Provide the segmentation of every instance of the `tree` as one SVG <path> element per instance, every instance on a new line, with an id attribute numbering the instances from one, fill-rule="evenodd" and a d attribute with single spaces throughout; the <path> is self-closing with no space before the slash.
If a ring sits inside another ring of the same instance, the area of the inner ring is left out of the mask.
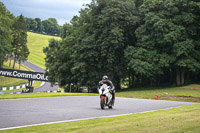
<path id="1" fill-rule="evenodd" d="M 35 20 L 37 23 L 37 25 L 36 32 L 41 33 L 42 33 L 43 29 L 43 27 L 42 22 L 40 18 L 35 18 Z"/>
<path id="2" fill-rule="evenodd" d="M 136 27 L 133 26 L 138 22 L 137 17 L 133 14 L 135 13 L 134 8 L 135 4 L 131 0 L 121 1 L 99 1 L 93 0 L 86 8 L 81 10 L 79 16 L 74 16 L 71 21 L 71 25 L 65 25 L 65 31 L 62 32 L 62 37 L 63 37 L 60 49 L 57 56 L 57 60 L 55 64 L 57 64 L 57 72 L 59 84 L 62 86 L 72 83 L 88 86 L 91 90 L 89 91 L 95 91 L 97 86 L 98 82 L 104 74 L 108 75 L 118 89 L 120 88 L 120 82 L 122 78 L 126 77 L 125 73 L 127 65 L 124 59 L 124 50 L 127 46 L 131 44 L 133 34 L 132 30 Z M 51 75 L 50 70 L 49 73 Z"/>
<path id="3" fill-rule="evenodd" d="M 18 59 L 19 63 L 19 64 L 22 62 L 20 61 L 27 60 L 27 58 L 30 52 L 29 51 L 26 42 L 27 44 L 27 36 L 26 25 L 24 17 L 21 14 L 15 22 L 13 26 L 13 40 L 12 45 L 14 57 L 14 61 L 13 68 L 15 67 L 15 63 Z M 20 68 L 20 67 L 19 65 L 19 70 Z"/>
<path id="4" fill-rule="evenodd" d="M 58 25 L 57 20 L 54 18 L 50 18 L 46 20 L 43 21 L 42 22 L 40 18 L 34 18 L 36 19 L 30 18 L 25 18 L 26 22 L 27 28 L 28 31 L 40 33 L 45 34 L 59 36 L 61 32 L 62 26 Z"/>
<path id="5" fill-rule="evenodd" d="M 63 25 L 60 36 L 62 39 L 66 38 L 69 34 L 68 30 L 68 26 L 70 26 L 70 25 L 66 23 L 66 24 Z"/>
<path id="6" fill-rule="evenodd" d="M 12 40 L 11 29 L 13 22 L 12 20 L 14 17 L 6 8 L 2 2 L 0 2 L 0 66 L 1 68 L 6 57 L 7 56 L 5 55 L 10 53 L 12 48 L 11 44 Z"/>
<path id="7" fill-rule="evenodd" d="M 44 28 L 44 32 L 51 35 L 59 35 L 61 31 L 61 28 L 58 24 L 56 19 L 54 18 L 49 18 L 49 19 L 42 21 L 42 24 Z"/>
<path id="8" fill-rule="evenodd" d="M 77 36 L 79 31 L 77 25 L 77 18 L 79 17 L 74 16 L 71 22 L 72 24 L 73 25 L 67 24 L 65 24 L 65 28 L 62 33 L 62 41 L 59 43 L 53 40 L 49 42 L 49 46 L 43 49 L 46 55 L 45 62 L 46 62 L 45 65 L 48 72 L 47 73 L 48 77 L 49 75 L 49 81 L 53 84 L 56 82 L 58 82 L 60 87 L 61 86 L 63 87 L 67 86 L 69 87 L 71 83 L 77 83 L 77 80 L 74 75 L 73 75 L 71 70 L 74 64 L 74 59 L 78 57 L 75 55 L 76 51 L 76 42 Z"/>
<path id="9" fill-rule="evenodd" d="M 71 24 L 65 24 L 61 35 L 62 39 L 62 40 L 59 44 L 58 52 L 49 52 L 56 50 L 58 45 L 52 45 L 53 42 L 50 42 L 48 47 L 44 49 L 44 51 L 46 55 L 46 67 L 48 72 L 47 73 L 50 78 L 49 79 L 49 80 L 52 84 L 58 81 L 59 85 L 64 87 L 68 86 L 69 87 L 71 83 L 76 84 L 78 84 L 80 78 L 81 79 L 83 78 L 81 77 L 77 77 L 80 75 L 76 73 L 76 67 L 78 63 L 77 61 L 79 57 L 77 53 L 77 51 L 79 48 L 79 46 L 77 44 L 77 39 L 81 31 L 81 28 L 84 24 L 82 17 L 83 16 L 77 17 L 79 16 L 74 16 L 71 21 Z M 53 58 L 50 57 L 56 57 L 55 62 L 47 62 L 49 61 Z M 82 22 L 79 21 L 82 20 Z M 52 54 L 47 54 L 50 53 Z"/>
<path id="10" fill-rule="evenodd" d="M 93 32 L 94 39 L 94 43 L 97 47 L 98 57 L 99 71 L 100 73 L 98 78 L 100 79 L 101 76 L 105 74 L 109 76 L 114 83 L 117 89 L 120 89 L 121 83 L 121 79 L 126 78 L 127 63 L 124 57 L 124 50 L 128 47 L 126 46 L 131 45 L 131 44 L 134 38 L 134 28 L 138 21 L 138 19 L 136 15 L 136 10 L 134 1 L 130 0 L 120 1 L 115 1 L 111 0 L 105 1 L 100 1 L 98 0 L 93 2 L 91 5 L 92 11 L 91 10 L 92 18 L 92 23 L 94 34 Z"/>
<path id="11" fill-rule="evenodd" d="M 52 51 L 54 51 L 49 49 L 58 49 L 57 52 L 51 52 L 47 53 L 47 66 L 48 74 L 52 83 L 58 82 L 60 86 L 69 87 L 71 83 L 88 87 L 90 92 L 95 91 L 99 80 L 101 80 L 102 75 L 108 75 L 113 82 L 117 89 L 119 89 L 122 81 L 129 79 L 129 87 L 133 87 L 133 85 L 159 85 L 162 83 L 171 83 L 176 80 L 178 86 L 184 84 L 185 75 L 194 75 L 199 80 L 200 66 L 200 52 L 199 40 L 200 30 L 199 22 L 200 18 L 199 13 L 199 2 L 186 0 L 161 0 L 157 1 L 147 0 L 94 0 L 85 8 L 80 10 L 79 16 L 74 16 L 69 24 L 65 24 L 61 33 L 62 41 L 54 44 L 60 46 L 57 48 L 46 48 Z M 57 22 L 53 19 L 43 21 L 44 25 L 49 23 L 49 28 L 52 23 L 56 23 Z M 48 29 L 50 33 L 52 27 Z M 177 76 L 177 80 L 173 78 Z"/>
<path id="12" fill-rule="evenodd" d="M 28 29 L 31 31 L 36 31 L 37 29 L 37 21 L 36 20 L 32 18 L 28 18 Z"/>
<path id="13" fill-rule="evenodd" d="M 52 40 L 49 40 L 49 46 L 44 48 L 43 51 L 46 55 L 45 61 L 45 65 L 47 69 L 48 80 L 55 83 L 56 82 L 58 81 L 57 72 L 55 71 L 57 68 L 57 64 L 54 62 L 58 62 L 57 60 L 57 56 L 60 46 L 60 42 L 54 39 L 50 39 Z"/>
<path id="14" fill-rule="evenodd" d="M 195 72 L 199 71 L 200 67 L 200 60 L 198 43 L 199 45 L 199 39 L 197 39 L 199 35 L 199 15 L 196 14 L 199 10 L 199 2 L 187 0 L 179 1 L 181 0 L 161 0 L 159 1 L 145 0 L 141 7 L 140 6 L 140 11 L 143 17 L 143 21 L 139 28 L 138 27 L 136 31 L 137 39 L 137 47 L 129 47 L 127 50 L 127 56 L 132 58 L 129 58 L 129 64 L 134 71 L 138 73 L 146 76 L 150 76 L 155 79 L 162 79 L 161 76 L 170 72 L 176 71 L 176 82 L 178 86 L 184 84 L 185 72 Z"/>

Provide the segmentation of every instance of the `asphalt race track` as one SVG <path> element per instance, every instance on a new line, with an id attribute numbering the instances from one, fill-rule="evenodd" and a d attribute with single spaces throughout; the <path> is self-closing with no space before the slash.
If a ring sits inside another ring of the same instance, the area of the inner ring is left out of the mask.
<path id="1" fill-rule="evenodd" d="M 45 82 L 42 86 L 35 88 L 34 87 L 34 92 L 38 92 L 49 91 L 54 91 L 58 89 L 59 87 L 58 85 L 50 86 L 52 85 L 48 82 Z M 34 71 L 36 72 L 40 72 L 44 73 L 45 71 L 46 70 L 28 61 L 24 61 L 23 63 L 22 61 L 22 64 L 28 67 Z M 22 92 L 20 91 L 14 91 L 10 93 L 17 92 Z"/>
<path id="2" fill-rule="evenodd" d="M 28 67 L 34 71 L 36 72 L 40 72 L 44 73 L 46 71 L 44 69 L 28 61 L 24 61 L 23 63 L 22 61 L 22 64 Z"/>
<path id="3" fill-rule="evenodd" d="M 40 98 L 20 99 L 0 100 L 0 130 L 4 130 L 6 128 L 16 128 L 21 126 L 24 127 L 28 126 L 54 122 L 65 122 L 73 120 L 93 118 L 98 118 L 108 116 L 122 115 L 126 114 L 144 112 L 164 109 L 181 106 L 194 104 L 195 103 L 181 102 L 172 101 L 154 100 L 137 99 L 127 98 L 121 98 L 117 97 L 115 105 L 113 109 L 109 109 L 101 110 L 100 105 L 100 100 L 98 96 L 73 96 L 71 97 L 58 97 Z"/>

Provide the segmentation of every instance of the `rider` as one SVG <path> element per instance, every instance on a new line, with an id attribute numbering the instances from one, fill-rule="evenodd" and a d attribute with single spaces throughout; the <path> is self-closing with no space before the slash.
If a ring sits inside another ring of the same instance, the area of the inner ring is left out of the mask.
<path id="1" fill-rule="evenodd" d="M 115 96 L 115 88 L 113 84 L 109 79 L 108 81 L 108 76 L 103 76 L 102 80 L 99 82 L 99 89 L 103 84 L 107 84 L 105 85 L 110 86 L 110 92 L 112 95 L 112 100 L 114 104 Z"/>

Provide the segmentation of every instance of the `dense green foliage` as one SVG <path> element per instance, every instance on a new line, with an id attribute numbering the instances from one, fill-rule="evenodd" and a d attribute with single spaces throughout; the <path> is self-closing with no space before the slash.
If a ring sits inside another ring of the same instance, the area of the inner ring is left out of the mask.
<path id="1" fill-rule="evenodd" d="M 48 58 L 45 59 L 46 63 L 46 66 L 51 73 L 51 75 L 49 75 L 48 79 L 49 79 L 54 82 L 56 82 L 55 79 L 59 78 L 54 76 L 57 76 L 56 73 L 55 69 L 56 70 L 55 66 L 57 66 L 53 64 L 53 62 L 57 62 L 56 59 L 57 58 L 53 55 L 56 55 L 58 53 L 59 49 L 59 41 L 54 39 L 50 39 L 52 40 L 49 40 L 49 46 L 44 48 L 43 50 L 46 55 Z M 48 75 L 48 70 L 47 73 Z"/>
<path id="2" fill-rule="evenodd" d="M 6 8 L 2 2 L 0 2 L 0 66 L 1 68 L 6 57 L 6 53 L 7 54 L 11 52 L 11 48 L 12 36 L 11 34 L 12 30 L 11 30 L 13 22 L 12 18 L 14 17 Z"/>
<path id="3" fill-rule="evenodd" d="M 80 16 L 75 16 L 71 21 L 71 25 L 69 24 L 64 25 L 65 32 L 64 30 L 61 35 L 63 40 L 61 43 L 59 52 L 53 55 L 56 57 L 55 62 L 48 62 L 51 57 L 47 53 L 46 63 L 47 69 L 49 72 L 49 77 L 55 78 L 50 81 L 54 82 L 58 80 L 61 86 L 72 83 L 89 86 L 95 88 L 98 82 L 101 78 L 104 73 L 109 76 L 117 87 L 118 89 L 120 86 L 120 79 L 127 77 L 122 70 L 126 70 L 126 65 L 124 57 L 124 50 L 132 41 L 130 40 L 132 35 L 132 28 L 128 28 L 135 26 L 138 18 L 134 16 L 134 11 L 130 10 L 134 4 L 132 1 L 99 1 L 98 5 L 95 0 L 94 1 L 84 9 L 80 11 Z M 112 13 L 112 18 L 109 17 Z M 53 67 L 55 69 L 50 69 Z"/>
<path id="4" fill-rule="evenodd" d="M 62 26 L 58 25 L 57 20 L 54 18 L 50 18 L 46 20 L 43 21 L 42 22 L 40 18 L 34 18 L 36 19 L 30 18 L 26 18 L 26 23 L 28 31 L 37 32 L 35 33 L 45 34 L 59 36 L 62 28 Z"/>
<path id="5" fill-rule="evenodd" d="M 46 56 L 46 64 L 51 83 L 57 82 L 62 86 L 67 86 L 71 83 L 83 86 L 83 85 L 96 90 L 97 85 L 99 80 L 101 80 L 102 75 L 108 75 L 113 82 L 117 89 L 120 89 L 121 84 L 125 82 L 128 83 L 129 87 L 140 85 L 150 85 L 173 84 L 182 85 L 186 82 L 193 81 L 199 82 L 200 78 L 200 42 L 199 38 L 200 34 L 200 17 L 199 13 L 200 9 L 200 2 L 193 0 L 135 0 L 94 0 L 79 12 L 80 16 L 74 16 L 70 24 L 65 24 L 61 33 L 62 40 L 61 42 L 51 41 L 49 48 L 45 48 Z"/>
<path id="6" fill-rule="evenodd" d="M 190 72 L 199 72 L 200 68 L 200 64 L 199 29 L 199 23 L 200 17 L 198 13 L 200 11 L 199 2 L 192 1 L 186 0 L 181 1 L 179 0 L 174 1 L 172 0 L 145 0 L 143 4 L 140 8 L 140 11 L 143 21 L 137 30 L 136 29 L 137 42 L 136 46 L 132 46 L 128 47 L 127 52 L 127 58 L 129 61 L 129 67 L 134 71 L 136 75 L 140 75 L 146 77 L 150 77 L 151 82 L 161 82 L 166 82 L 167 79 L 173 81 L 173 79 L 169 79 L 176 76 L 177 85 L 183 85 L 184 83 L 185 75 L 193 73 Z M 146 80 L 145 82 L 150 82 Z M 168 74 L 172 74 L 171 76 Z M 167 75 L 169 76 L 162 76 Z"/>
<path id="7" fill-rule="evenodd" d="M 15 65 L 15 62 L 17 59 L 20 65 L 21 61 L 27 60 L 27 58 L 29 54 L 30 53 L 28 48 L 27 45 L 27 32 L 25 20 L 23 16 L 21 14 L 16 20 L 13 25 L 13 34 L 12 32 L 13 37 L 12 46 L 12 51 L 14 56 L 14 60 L 13 69 Z"/>
<path id="8" fill-rule="evenodd" d="M 18 17 L 16 17 L 8 11 L 2 2 L 0 2 L 0 67 L 2 67 L 3 63 L 8 57 L 9 56 L 12 58 L 14 58 L 13 69 L 15 66 L 15 62 L 18 61 L 20 65 L 20 63 L 24 60 L 27 60 L 28 54 L 29 56 L 29 51 L 27 45 L 26 46 L 27 40 L 27 33 L 25 20 L 22 14 Z M 10 60 L 10 65 L 8 66 L 11 66 L 11 62 Z"/>

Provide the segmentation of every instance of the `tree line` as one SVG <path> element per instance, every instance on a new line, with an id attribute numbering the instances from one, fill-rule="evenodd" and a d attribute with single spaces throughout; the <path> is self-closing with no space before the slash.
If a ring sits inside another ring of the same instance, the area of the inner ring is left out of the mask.
<path id="1" fill-rule="evenodd" d="M 62 28 L 62 26 L 58 25 L 58 23 L 56 19 L 55 18 L 51 18 L 41 21 L 41 19 L 39 18 L 34 18 L 36 19 L 30 18 L 25 18 L 26 22 L 27 28 L 28 31 L 35 32 L 41 34 L 46 34 L 55 36 L 59 36 Z"/>
<path id="2" fill-rule="evenodd" d="M 27 58 L 30 52 L 27 46 L 27 32 L 25 18 L 21 15 L 17 17 L 10 13 L 10 11 L 6 9 L 6 8 L 2 2 L 0 2 L 0 67 L 2 67 L 4 61 L 9 59 L 7 58 L 10 57 L 10 62 L 9 66 L 11 67 L 11 59 L 14 59 L 14 62 L 12 67 L 15 68 L 15 62 L 18 61 L 20 65 L 21 61 L 27 60 Z M 19 68 L 20 70 L 20 66 L 19 64 Z"/>
<path id="3" fill-rule="evenodd" d="M 130 87 L 152 85 L 150 86 L 171 85 L 175 84 L 179 86 L 192 82 L 200 82 L 200 14 L 200 2 L 196 0 L 110 0 L 93 0 L 85 8 L 80 10 L 79 15 L 73 17 L 70 24 L 65 24 L 61 33 L 62 41 L 52 40 L 49 41 L 49 46 L 44 49 L 46 65 L 48 72 L 49 80 L 53 83 L 58 82 L 60 86 L 69 88 L 71 83 L 82 86 L 90 87 L 90 91 L 95 91 L 99 82 L 103 75 L 107 75 L 113 82 L 117 89 L 120 89 L 122 84 L 126 84 Z"/>

